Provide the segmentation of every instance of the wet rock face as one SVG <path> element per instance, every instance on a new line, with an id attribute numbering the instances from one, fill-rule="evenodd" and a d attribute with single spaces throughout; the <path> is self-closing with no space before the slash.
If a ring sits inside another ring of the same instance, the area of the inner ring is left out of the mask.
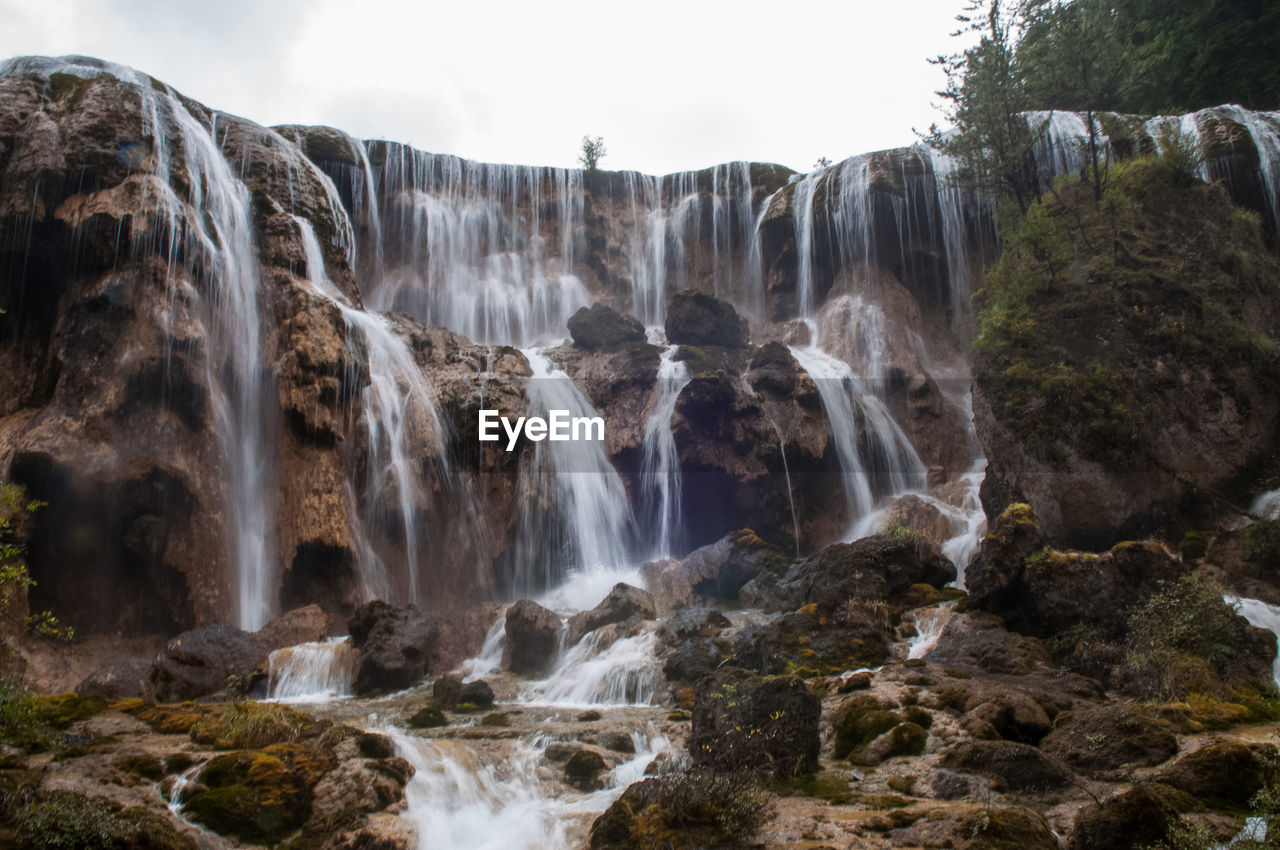
<path id="1" fill-rule="evenodd" d="M 575 345 L 588 350 L 611 349 L 628 342 L 643 342 L 645 338 L 643 325 L 633 317 L 621 314 L 604 304 L 598 303 L 582 308 L 568 320 L 568 328 Z"/>
<path id="2" fill-rule="evenodd" d="M 429 663 L 439 638 L 439 625 L 436 619 L 414 607 L 396 608 L 380 601 L 374 601 L 361 606 L 348 624 L 350 636 L 357 654 L 352 686 L 355 693 L 361 695 L 377 690 L 401 690 L 422 681 L 429 671 Z"/>
<path id="3" fill-rule="evenodd" d="M 572 646 L 588 633 L 608 625 L 620 623 L 635 618 L 641 620 L 654 619 L 657 615 L 652 596 L 642 589 L 619 582 L 596 607 L 588 611 L 578 613 L 569 618 L 567 640 L 568 645 Z"/>
<path id="4" fill-rule="evenodd" d="M 537 675 L 544 673 L 549 669 L 557 654 L 562 626 L 559 616 L 530 600 L 520 600 L 508 609 L 505 622 L 506 635 L 502 663 L 504 668 L 518 674 Z"/>
<path id="5" fill-rule="evenodd" d="M 761 769 L 783 778 L 813 772 L 818 768 L 820 701 L 799 678 L 790 676 L 763 678 L 736 668 L 724 668 L 700 681 L 696 687 L 692 731 L 689 748 L 693 764 L 724 771 Z"/>

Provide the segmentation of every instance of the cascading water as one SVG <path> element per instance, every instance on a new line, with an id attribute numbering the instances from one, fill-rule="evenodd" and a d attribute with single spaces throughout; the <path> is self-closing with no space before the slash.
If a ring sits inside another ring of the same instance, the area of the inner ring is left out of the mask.
<path id="1" fill-rule="evenodd" d="M 665 347 L 661 355 L 656 395 L 650 415 L 646 422 L 642 447 L 641 481 L 643 485 L 640 515 L 647 532 L 643 538 L 652 541 L 648 559 L 657 560 L 669 557 L 679 549 L 682 539 L 681 471 L 672 429 L 675 407 L 680 393 L 692 378 L 685 363 L 674 359 L 678 346 Z"/>
<path id="2" fill-rule="evenodd" d="M 386 318 L 353 308 L 325 275 L 323 256 L 311 226 L 305 219 L 297 218 L 307 264 L 307 279 L 315 292 L 340 310 L 353 343 L 363 342 L 367 355 L 369 381 L 361 396 L 362 422 L 369 436 L 368 479 L 365 486 L 367 506 L 354 523 L 363 537 L 357 548 L 365 598 L 394 599 L 406 594 L 409 601 L 419 602 L 418 552 L 421 527 L 421 472 L 423 455 L 438 456 L 447 477 L 450 472 L 441 437 L 441 428 L 433 392 L 405 342 L 392 331 Z M 402 542 L 406 587 L 398 592 L 373 540 L 388 516 L 397 518 Z"/>
<path id="3" fill-rule="evenodd" d="M 593 631 L 563 653 L 546 679 L 530 686 L 522 695 L 522 701 L 535 705 L 570 706 L 574 707 L 648 705 L 655 696 L 661 679 L 661 673 L 654 653 L 656 641 L 653 633 L 647 631 L 634 636 L 619 639 L 601 648 L 601 633 Z"/>
<path id="4" fill-rule="evenodd" d="M 546 476 L 554 483 L 550 488 L 539 485 L 530 498 L 549 493 L 555 501 L 555 515 L 562 526 L 555 534 L 532 514 L 527 514 L 518 535 L 517 549 L 523 552 L 521 564 L 561 570 L 558 574 L 519 577 L 518 587 L 546 589 L 574 572 L 617 569 L 632 560 L 633 518 L 623 482 L 609 460 L 601 439 L 555 440 L 536 442 L 532 467 L 539 480 Z M 531 414 L 548 418 L 550 410 L 565 410 L 571 418 L 592 418 L 599 415 L 571 379 L 538 349 L 527 349 L 522 351 L 533 370 L 527 387 Z M 559 551 L 545 551 L 549 543 Z"/>
<path id="5" fill-rule="evenodd" d="M 300 644 L 272 651 L 268 659 L 268 675 L 267 692 L 268 698 L 288 702 L 323 702 L 350 695 L 356 655 L 348 637 L 342 636 L 323 641 Z"/>
<path id="6" fill-rule="evenodd" d="M 1273 663 L 1273 679 L 1278 689 L 1280 689 L 1280 606 L 1271 605 L 1257 599 L 1235 597 L 1228 594 L 1223 597 L 1227 604 L 1237 606 L 1238 613 L 1246 619 L 1252 626 L 1272 632 L 1277 638 L 1277 656 Z"/>

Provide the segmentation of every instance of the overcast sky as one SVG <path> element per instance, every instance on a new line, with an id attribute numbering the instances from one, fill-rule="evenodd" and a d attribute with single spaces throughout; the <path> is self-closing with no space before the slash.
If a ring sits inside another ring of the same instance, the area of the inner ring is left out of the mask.
<path id="1" fill-rule="evenodd" d="M 63 1 L 0 0 L 0 58 L 23 54 L 86 54 L 134 66 L 209 106 L 265 123 L 331 124 L 359 136 L 405 141 L 423 149 L 500 162 L 573 166 L 583 134 L 602 135 L 609 151 L 601 167 L 663 173 L 739 159 L 779 162 L 806 171 L 820 155 L 838 160 L 855 153 L 907 144 L 939 116 L 933 108 L 942 73 L 925 59 L 957 48 L 950 36 L 962 0 L 783 2 L 760 3 L 657 0 L 642 3 L 451 0 L 446 3 L 391 0 L 225 0 L 195 4 L 162 0 Z"/>

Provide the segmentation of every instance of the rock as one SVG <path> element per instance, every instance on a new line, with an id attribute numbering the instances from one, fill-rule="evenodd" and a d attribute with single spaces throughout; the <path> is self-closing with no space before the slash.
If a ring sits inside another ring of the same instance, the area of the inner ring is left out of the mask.
<path id="1" fill-rule="evenodd" d="M 229 626 L 209 626 L 185 632 L 172 639 L 158 655 L 150 670 L 149 681 L 158 701 L 175 701 L 193 699 L 223 691 L 228 685 L 228 676 L 238 676 L 247 680 L 256 671 L 266 670 L 266 654 L 248 632 Z"/>
<path id="2" fill-rule="evenodd" d="M 1177 738 L 1171 725 L 1146 708 L 1127 704 L 1107 704 L 1092 708 L 1066 713 L 1057 718 L 1054 730 L 1040 742 L 1041 748 L 1046 754 L 1062 761 L 1077 771 L 1093 774 L 1124 768 L 1145 767 L 1160 764 L 1174 755 L 1178 749 Z"/>
<path id="3" fill-rule="evenodd" d="M 1180 758 L 1160 771 L 1154 778 L 1158 781 L 1190 795 L 1203 803 L 1216 803 L 1223 806 L 1245 808 L 1266 783 L 1268 769 L 1263 756 L 1266 749 L 1274 756 L 1274 748 L 1256 748 L 1234 740 L 1218 740 Z"/>
<path id="4" fill-rule="evenodd" d="M 601 744 L 611 751 L 628 755 L 635 755 L 635 743 L 632 735 L 624 731 L 619 730 L 604 734 L 601 739 Z"/>
<path id="5" fill-rule="evenodd" d="M 975 740 L 959 742 L 944 752 L 938 766 L 961 771 L 991 775 L 1001 780 L 1007 790 L 1016 792 L 1039 793 L 1063 787 L 1071 781 L 1071 773 L 1064 765 L 1044 754 L 1034 746 L 1010 741 L 995 741 Z"/>
<path id="6" fill-rule="evenodd" d="M 903 716 L 891 710 L 893 706 L 870 694 L 847 699 L 838 706 L 832 716 L 832 725 L 835 737 L 833 757 L 838 759 L 861 755 L 862 750 L 874 740 L 903 722 Z"/>
<path id="7" fill-rule="evenodd" d="M 914 585 L 925 584 L 941 587 L 955 579 L 955 568 L 934 546 L 911 535 L 881 533 L 849 543 L 836 543 L 826 547 L 817 554 L 793 563 L 783 573 L 763 572 L 741 589 L 740 595 L 744 604 L 771 610 L 789 610 L 812 604 L 820 615 L 829 617 L 844 609 L 851 599 L 882 601 L 902 596 Z"/>
<path id="8" fill-rule="evenodd" d="M 747 321 L 738 315 L 732 305 L 706 294 L 689 290 L 682 290 L 673 294 L 667 304 L 665 330 L 668 341 L 673 344 L 700 346 L 708 345 L 729 348 L 739 348 L 747 344 L 749 337 L 749 327 Z"/>
<path id="9" fill-rule="evenodd" d="M 439 627 L 435 619 L 415 607 L 397 608 L 380 601 L 373 601 L 361 606 L 352 617 L 348 625 L 352 643 L 357 653 L 353 683 L 353 691 L 359 696 L 377 690 L 400 690 L 418 683 L 429 673 L 428 662 L 439 635 Z"/>
<path id="10" fill-rule="evenodd" d="M 436 705 L 446 708 L 451 708 L 461 703 L 462 677 L 452 674 L 441 675 L 432 685 L 432 697 Z"/>
<path id="11" fill-rule="evenodd" d="M 409 727 L 415 729 L 433 728 L 446 726 L 448 722 L 444 713 L 437 705 L 428 705 L 415 712 L 408 720 Z"/>
<path id="12" fill-rule="evenodd" d="M 761 769 L 782 777 L 815 772 L 818 765 L 821 700 L 809 691 L 802 680 L 793 676 L 764 678 L 740 669 L 724 668 L 697 683 L 689 748 L 694 765 L 725 771 Z"/>
<path id="13" fill-rule="evenodd" d="M 319 606 L 313 604 L 292 610 L 273 620 L 252 635 L 254 639 L 266 653 L 282 648 L 299 644 L 324 640 L 328 635 L 327 616 Z"/>
<path id="14" fill-rule="evenodd" d="M 878 666 L 889 657 L 892 635 L 887 618 L 861 617 L 824 620 L 819 614 L 807 609 L 780 616 L 766 623 L 749 625 L 740 630 L 733 638 L 731 662 L 737 666 L 767 674 L 778 674 L 798 669 L 809 675 L 834 675 L 846 671 Z"/>
<path id="15" fill-rule="evenodd" d="M 1187 570 L 1159 542 L 1119 543 L 1103 555 L 1045 549 L 1038 521 L 1025 505 L 1013 505 L 999 517 L 966 575 L 970 591 L 970 609 L 1001 615 L 1012 629 L 1039 637 L 1050 637 L 1078 625 L 1096 629 L 1101 637 L 1113 639 L 1123 634 L 1129 611 L 1155 590 L 1160 582 L 1177 578 Z M 1091 590 L 1087 594 L 1079 592 L 1084 586 Z"/>
<path id="16" fill-rule="evenodd" d="M 502 663 L 503 668 L 515 673 L 535 676 L 546 672 L 554 660 L 558 650 L 561 621 L 558 615 L 530 600 L 520 600 L 508 609 L 505 623 L 506 635 Z"/>
<path id="17" fill-rule="evenodd" d="M 671 684 L 691 684 L 719 667 L 726 657 L 720 643 L 710 638 L 695 637 L 684 641 L 669 649 L 662 657 L 663 675 Z"/>
<path id="18" fill-rule="evenodd" d="M 564 773 L 566 782 L 582 791 L 587 792 L 597 790 L 602 787 L 601 778 L 602 774 L 608 770 L 608 765 L 601 754 L 593 750 L 584 748 L 576 752 L 567 759 L 564 766 Z"/>
<path id="19" fill-rule="evenodd" d="M 607 625 L 621 623 L 632 618 L 644 620 L 654 619 L 657 615 L 651 595 L 639 588 L 619 582 L 595 608 L 575 614 L 569 618 L 568 624 L 567 645 L 575 645 L 586 634 Z"/>
<path id="20" fill-rule="evenodd" d="M 721 613 L 713 609 L 702 607 L 683 609 L 662 623 L 657 630 L 657 637 L 663 645 L 675 645 L 689 638 L 714 636 L 723 630 L 731 627 L 731 622 Z"/>
<path id="21" fill-rule="evenodd" d="M 576 718 L 579 722 L 593 722 L 598 721 L 603 717 L 599 711 L 593 709 L 589 709 L 578 714 Z"/>
<path id="22" fill-rule="evenodd" d="M 588 350 L 609 349 L 630 342 L 645 342 L 644 326 L 632 316 L 621 314 L 602 303 L 598 302 L 588 307 L 581 308 L 569 318 L 567 326 L 575 345 Z"/>
<path id="23" fill-rule="evenodd" d="M 987 806 L 963 820 L 957 833 L 963 842 L 957 846 L 970 850 L 1048 850 L 1060 850 L 1059 840 L 1043 815 L 1032 809 L 1021 806 L 1002 805 L 998 806 Z"/>
<path id="24" fill-rule="evenodd" d="M 799 364 L 786 346 L 776 341 L 771 341 L 762 346 L 753 357 L 749 367 L 748 381 L 755 391 L 785 397 L 794 393 L 798 382 Z"/>
<path id="25" fill-rule="evenodd" d="M 933 649 L 924 655 L 925 660 L 950 668 L 963 667 L 995 674 L 1023 675 L 1051 666 L 1051 659 L 1048 651 L 1038 639 L 1011 632 L 1005 629 L 1001 618 L 979 612 L 971 614 L 954 614 L 947 619 Z"/>
<path id="26" fill-rule="evenodd" d="M 712 600 L 737 603 L 740 589 L 767 566 L 772 573 L 785 570 L 788 560 L 781 550 L 767 543 L 749 529 L 741 529 L 727 534 L 716 542 L 695 550 L 682 559 L 671 559 L 643 564 L 641 571 L 646 587 L 650 589 L 659 613 L 669 616 L 674 612 Z"/>
<path id="27" fill-rule="evenodd" d="M 874 765 L 896 756 L 910 756 L 919 755 L 924 752 L 928 738 L 928 731 L 914 722 L 906 722 L 897 725 L 872 740 L 852 760 L 859 764 Z"/>
<path id="28" fill-rule="evenodd" d="M 149 674 L 152 665 L 139 661 L 121 661 L 107 664 L 85 677 L 75 688 L 75 694 L 86 696 L 99 696 L 112 700 L 134 697 L 145 697 L 150 691 Z"/>
<path id="29" fill-rule="evenodd" d="M 1130 850 L 1136 847 L 1155 846 L 1166 839 L 1170 826 L 1179 822 L 1177 811 L 1152 787 L 1137 786 L 1085 808 L 1077 819 L 1069 840 L 1070 850 Z"/>
<path id="30" fill-rule="evenodd" d="M 990 698 L 969 710 L 961 724 L 976 737 L 987 737 L 977 734 L 971 724 L 976 724 L 982 728 L 988 728 L 1001 739 L 1036 745 L 1050 732 L 1052 725 L 1051 719 L 1043 707 L 1026 693 L 1002 690 L 992 694 Z"/>
<path id="31" fill-rule="evenodd" d="M 478 708 L 487 708 L 493 705 L 495 700 L 494 692 L 489 684 L 483 680 L 475 680 L 462 684 L 459 696 L 459 704 L 473 705 Z"/>

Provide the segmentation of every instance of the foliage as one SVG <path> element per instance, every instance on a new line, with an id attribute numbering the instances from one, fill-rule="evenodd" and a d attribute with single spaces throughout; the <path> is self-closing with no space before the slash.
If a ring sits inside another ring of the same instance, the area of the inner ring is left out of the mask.
<path id="1" fill-rule="evenodd" d="M 599 161 L 607 155 L 607 150 L 602 136 L 597 136 L 593 138 L 589 136 L 583 136 L 581 144 L 581 152 L 578 160 L 584 168 L 590 171 L 596 171 Z"/>
<path id="2" fill-rule="evenodd" d="M 2 678 L 0 682 L 0 744 L 18 747 L 29 752 L 47 750 L 55 741 L 55 734 L 47 721 L 44 709 L 38 696 L 26 685 L 10 678 Z"/>
<path id="3" fill-rule="evenodd" d="M 1187 575 L 1173 582 L 1161 581 L 1152 595 L 1132 612 L 1128 621 L 1126 667 L 1134 686 L 1142 696 L 1161 699 L 1182 698 L 1202 684 L 1207 674 L 1211 685 L 1215 673 L 1220 680 L 1232 663 L 1246 654 L 1249 646 L 1246 622 L 1238 616 L 1236 607 L 1224 601 L 1222 588 L 1193 575 Z"/>
<path id="4" fill-rule="evenodd" d="M 23 487 L 10 483 L 0 484 L 0 612 L 12 621 L 21 616 L 14 613 L 15 609 L 25 611 L 26 592 L 36 584 L 29 574 L 25 560 L 26 548 L 18 539 L 17 527 L 37 511 L 46 506 L 45 502 L 28 498 Z M 18 623 L 25 630 L 38 636 L 64 641 L 74 638 L 74 629 L 62 625 L 52 612 L 45 610 L 28 615 Z"/>
<path id="5" fill-rule="evenodd" d="M 1244 305 L 1276 296 L 1280 265 L 1268 250 L 1257 220 L 1240 214 L 1221 188 L 1182 180 L 1165 159 L 1144 158 L 1113 166 L 1103 200 L 1077 178 L 1065 178 L 1005 231 L 1003 255 L 985 275 L 979 297 L 980 334 L 975 346 L 976 376 L 998 419 L 1006 423 L 1033 453 L 1052 463 L 1063 463 L 1071 452 L 1085 459 L 1124 465 L 1140 460 L 1148 422 L 1185 415 L 1186 388 L 1177 383 L 1181 375 L 1205 374 L 1220 391 L 1233 397 L 1238 409 L 1247 410 L 1257 387 L 1280 384 L 1280 348 Z"/>
<path id="6" fill-rule="evenodd" d="M 249 703 L 230 705 L 220 713 L 204 715 L 190 726 L 190 737 L 198 743 L 210 744 L 220 749 L 259 748 L 278 743 L 292 742 L 319 734 L 327 725 L 289 707 L 274 703 Z"/>

